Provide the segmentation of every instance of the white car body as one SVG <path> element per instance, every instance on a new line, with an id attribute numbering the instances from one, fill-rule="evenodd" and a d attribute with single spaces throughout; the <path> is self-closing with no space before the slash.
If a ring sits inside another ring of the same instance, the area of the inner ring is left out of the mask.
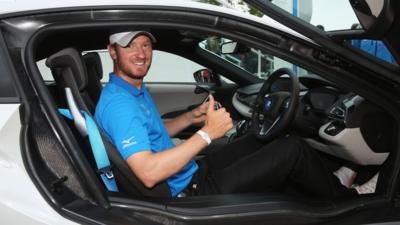
<path id="1" fill-rule="evenodd" d="M 26 170 L 22 159 L 19 142 L 19 136 L 21 129 L 19 110 L 20 104 L 0 104 L 0 110 L 1 114 L 0 123 L 0 175 L 3 180 L 0 190 L 0 212 L 3 224 L 24 224 L 28 225 L 49 224 L 58 224 L 63 225 L 72 224 L 76 224 L 58 214 L 45 200 L 34 185 Z"/>
<path id="2" fill-rule="evenodd" d="M 234 9 L 228 8 L 207 4 L 199 3 L 192 0 L 173 0 L 169 1 L 151 0 L 136 0 L 133 5 L 131 0 L 115 0 L 117 1 L 102 0 L 98 1 L 94 0 L 88 0 L 83 2 L 78 0 L 68 1 L 60 1 L 42 0 L 34 3 L 30 1 L 14 0 L 16 1 L 5 1 L 7 2 L 0 1 L 0 15 L 4 14 L 36 10 L 42 10 L 58 8 L 77 7 L 86 7 L 109 6 L 138 5 L 149 6 L 153 5 L 158 6 L 163 6 L 186 7 L 221 12 L 235 16 L 237 16 L 263 23 L 267 25 L 310 41 L 310 40 L 297 32 L 285 26 L 266 16 L 260 18 Z M 29 26 L 29 22 L 27 22 L 26 26 Z"/>
<path id="3" fill-rule="evenodd" d="M 22 158 L 19 143 L 19 135 L 21 131 L 21 127 L 19 113 L 19 108 L 20 104 L 0 104 L 0 111 L 2 116 L 0 118 L 0 177 L 2 177 L 3 182 L 0 188 L 0 214 L 4 224 L 22 224 L 26 225 L 49 224 L 58 224 L 60 225 L 77 224 L 57 213 L 42 196 L 27 173 Z M 77 0 L 59 1 L 46 0 L 36 1 L 23 1 L 19 0 L 11 1 L 0 1 L 0 15 L 16 13 L 34 10 L 43 10 L 56 8 L 77 7 L 131 5 L 133 1 L 125 0 L 118 0 L 114 1 L 104 0 L 93 0 L 81 1 Z M 268 17 L 259 18 L 236 10 L 190 1 L 177 1 L 141 0 L 139 1 L 134 1 L 134 5 L 147 5 L 187 7 L 215 11 L 224 13 L 264 23 L 281 30 L 295 35 L 301 38 L 309 40 L 300 34 Z M 29 27 L 30 23 L 27 20 L 25 26 Z"/>
<path id="4" fill-rule="evenodd" d="M 51 200 L 45 199 L 32 180 L 30 174 L 31 172 L 26 169 L 21 152 L 20 140 L 23 133 L 20 110 L 21 104 L 13 103 L 0 103 L 0 176 L 3 181 L 0 187 L 0 215 L 3 224 L 15 224 L 34 225 L 39 224 L 60 225 L 77 224 L 59 213 L 53 206 Z M 292 35 L 314 45 L 318 45 L 313 41 L 292 29 L 282 24 L 267 16 L 261 18 L 232 9 L 186 0 L 170 0 L 166 1 L 156 0 L 138 0 L 134 1 L 128 0 L 88 0 L 84 1 L 74 0 L 65 0 L 59 1 L 49 0 L 33 1 L 11 0 L 0 0 L 0 17 L 8 17 L 14 14 L 23 13 L 31 10 L 33 14 L 43 10 L 82 7 L 89 9 L 92 7 L 107 6 L 113 7 L 116 6 L 165 6 L 183 8 L 192 8 L 225 14 L 257 22 Z M 28 29 L 32 25 L 29 20 L 19 26 L 24 26 Z"/>

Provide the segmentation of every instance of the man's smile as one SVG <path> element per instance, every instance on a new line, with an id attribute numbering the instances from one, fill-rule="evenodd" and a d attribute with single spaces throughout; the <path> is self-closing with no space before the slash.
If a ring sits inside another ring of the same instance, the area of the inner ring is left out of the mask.
<path id="1" fill-rule="evenodd" d="M 133 64 L 136 66 L 144 66 L 145 64 L 145 62 L 143 61 L 139 61 L 141 62 L 134 62 Z"/>

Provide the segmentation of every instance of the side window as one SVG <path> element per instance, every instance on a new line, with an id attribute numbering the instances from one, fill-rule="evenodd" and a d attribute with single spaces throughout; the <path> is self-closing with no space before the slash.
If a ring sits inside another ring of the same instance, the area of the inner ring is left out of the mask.
<path id="1" fill-rule="evenodd" d="M 201 42 L 200 42 L 199 46 L 204 49 L 215 54 L 238 67 L 250 73 L 251 74 L 260 78 L 264 78 L 268 76 L 273 70 L 273 64 L 270 62 L 273 60 L 272 56 L 263 53 L 259 50 L 253 48 L 249 48 L 233 41 L 225 38 L 215 37 L 217 36 L 212 36 Z M 231 43 L 233 48 L 231 53 L 226 53 L 225 47 L 230 48 Z"/>

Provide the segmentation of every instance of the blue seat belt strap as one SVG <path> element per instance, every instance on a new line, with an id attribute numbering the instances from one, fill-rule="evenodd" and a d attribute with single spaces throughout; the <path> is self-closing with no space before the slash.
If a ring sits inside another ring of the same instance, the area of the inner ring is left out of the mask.
<path id="1" fill-rule="evenodd" d="M 110 167 L 110 163 L 104 144 L 97 126 L 93 119 L 85 111 L 81 111 L 85 118 L 87 132 L 92 151 L 96 162 L 97 168 L 100 174 L 100 176 L 108 191 L 118 192 L 118 188 L 116 184 L 115 178 L 112 172 Z M 58 109 L 61 114 L 69 119 L 74 120 L 69 109 Z"/>

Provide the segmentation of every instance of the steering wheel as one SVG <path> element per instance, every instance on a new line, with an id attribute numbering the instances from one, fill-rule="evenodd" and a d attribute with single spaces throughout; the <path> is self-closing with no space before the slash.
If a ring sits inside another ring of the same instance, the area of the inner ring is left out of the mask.
<path id="1" fill-rule="evenodd" d="M 252 127 L 253 133 L 257 139 L 266 142 L 271 140 L 280 134 L 288 128 L 296 113 L 299 101 L 299 82 L 298 78 L 293 71 L 287 68 L 280 68 L 272 73 L 264 83 L 258 94 L 253 108 L 252 119 Z M 284 91 L 272 92 L 271 94 L 271 87 L 274 82 L 279 79 L 283 75 L 288 75 L 290 79 L 290 83 L 291 87 L 289 92 Z"/>

